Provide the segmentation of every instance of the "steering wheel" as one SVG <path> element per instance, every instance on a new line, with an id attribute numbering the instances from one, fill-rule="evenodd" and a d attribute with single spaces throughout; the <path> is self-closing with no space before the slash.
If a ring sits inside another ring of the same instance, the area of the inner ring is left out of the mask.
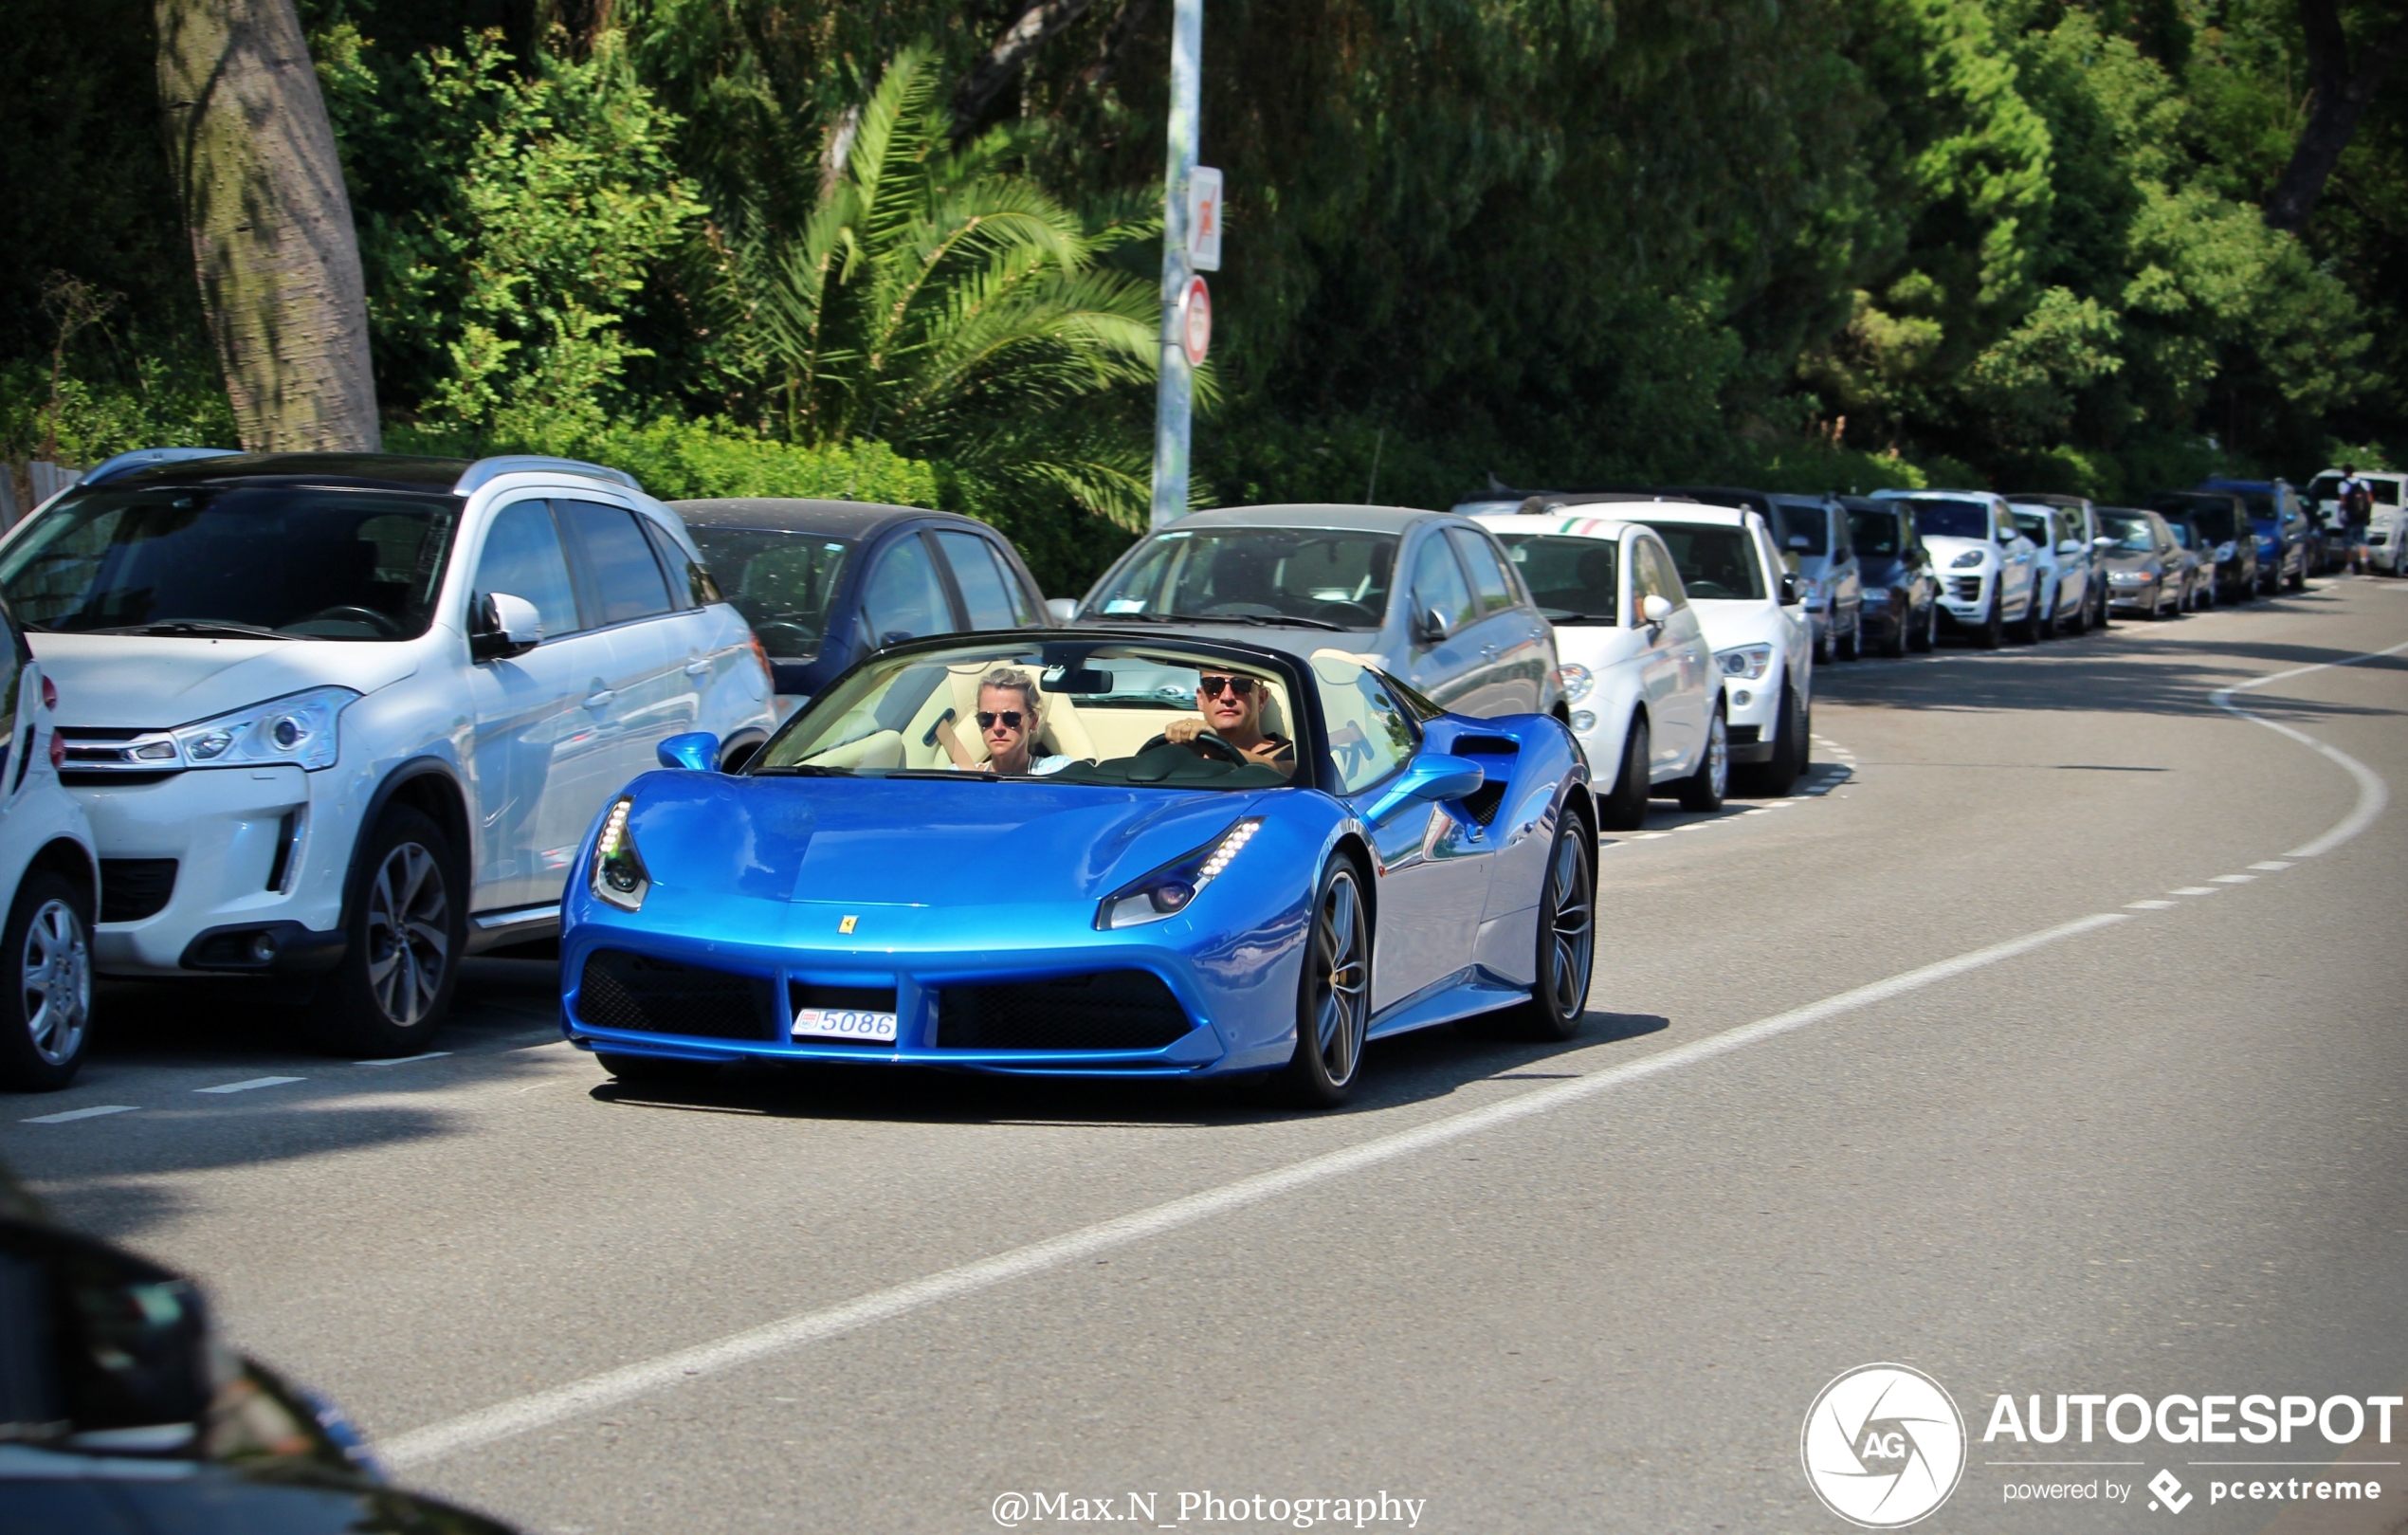
<path id="1" fill-rule="evenodd" d="M 295 622 L 309 623 L 323 620 L 354 621 L 367 623 L 382 635 L 392 636 L 402 633 L 402 624 L 384 612 L 362 605 L 337 605 L 319 610 Z"/>
<path id="2" fill-rule="evenodd" d="M 1208 758 L 1222 760 L 1237 766 L 1250 765 L 1251 759 L 1240 750 L 1213 732 L 1207 731 L 1200 733 L 1190 741 L 1182 743 L 1195 748 Z M 1170 742 L 1166 734 L 1158 734 L 1140 745 L 1138 756 Z"/>

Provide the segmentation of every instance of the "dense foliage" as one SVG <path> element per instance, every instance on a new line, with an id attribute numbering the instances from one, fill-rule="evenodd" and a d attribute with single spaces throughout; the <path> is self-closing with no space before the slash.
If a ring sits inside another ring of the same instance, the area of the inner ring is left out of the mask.
<path id="1" fill-rule="evenodd" d="M 1219 499 L 1445 500 L 1487 479 L 1529 484 L 1741 477 L 1789 487 L 1965 482 L 2129 495 L 2221 466 L 2306 477 L 2341 451 L 2408 457 L 2408 76 L 2377 101 L 2301 235 L 2270 230 L 2255 203 L 2282 170 L 2304 118 L 2304 50 L 2294 0 L 1207 0 L 1203 152 L 1231 186 L 1227 266 L 1214 280 L 1216 401 L 1197 426 L 1199 488 Z M 1096 0 L 967 121 L 950 87 L 1019 14 L 1012 0 L 309 0 L 303 7 L 346 160 L 370 282 L 379 392 L 395 445 L 537 447 L 612 458 L 663 488 L 931 497 L 995 520 L 1023 540 L 1050 587 L 1075 589 L 1143 504 L 1169 0 Z M 0 425 L 9 453 L 83 458 L 137 441 L 225 434 L 156 134 L 146 8 L 124 0 L 20 0 L 0 51 L 0 99 L 16 120 L 0 169 L 26 236 L 0 251 Z M 2394 0 L 2358 0 L 2344 23 L 2367 37 Z"/>

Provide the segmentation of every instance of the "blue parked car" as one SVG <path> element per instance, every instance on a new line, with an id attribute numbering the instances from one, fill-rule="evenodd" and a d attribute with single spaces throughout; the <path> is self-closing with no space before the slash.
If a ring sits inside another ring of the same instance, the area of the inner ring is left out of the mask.
<path id="1" fill-rule="evenodd" d="M 1040 627 L 1049 622 L 1036 583 L 1013 546 L 994 527 L 966 517 L 916 507 L 799 499 L 725 499 L 673 502 L 724 596 L 749 623 L 774 674 L 777 716 L 782 720 L 854 662 L 884 643 L 962 631 Z"/>
<path id="2" fill-rule="evenodd" d="M 563 898 L 563 1033 L 624 1081 L 656 1080 L 735 1060 L 954 1067 L 1000 1073 L 1189 1078 L 1270 1072 L 1304 1105 L 1336 1105 L 1354 1082 L 1366 1040 L 1460 1019 L 1535 1038 L 1568 1039 L 1579 1025 L 1591 978 L 1596 809 L 1578 746 L 1560 721 L 1537 713 L 1478 720 L 1450 714 L 1356 656 L 1117 628 L 951 638 L 882 649 L 831 684 L 738 773 L 716 772 L 710 736 L 673 737 L 659 753 L 675 769 L 639 777 L 605 811 L 587 838 Z"/>
<path id="3" fill-rule="evenodd" d="M 2283 480 L 2262 481 L 2214 478 L 2201 483 L 2201 490 L 2223 490 L 2238 496 L 2244 501 L 2258 546 L 2258 592 L 2270 595 L 2284 588 L 2298 592 L 2313 570 L 2318 554 L 2313 531 L 2295 489 Z"/>

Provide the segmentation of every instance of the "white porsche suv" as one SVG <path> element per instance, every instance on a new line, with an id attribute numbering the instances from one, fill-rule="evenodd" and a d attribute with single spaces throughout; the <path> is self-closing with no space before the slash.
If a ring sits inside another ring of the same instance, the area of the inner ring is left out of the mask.
<path id="1" fill-rule="evenodd" d="M 349 1054 L 401 1055 L 425 1050 L 447 1007 L 465 955 L 555 936 L 562 884 L 590 821 L 669 735 L 706 729 L 742 750 L 772 727 L 769 672 L 740 613 L 721 600 L 679 519 L 620 472 L 565 460 L 513 456 L 468 462 L 381 455 L 236 455 L 214 449 L 152 449 L 109 460 L 0 539 L 0 589 L 61 695 L 65 784 L 88 813 L 101 868 L 93 959 L 100 973 L 153 978 L 258 975 L 301 978 L 329 1046 Z"/>

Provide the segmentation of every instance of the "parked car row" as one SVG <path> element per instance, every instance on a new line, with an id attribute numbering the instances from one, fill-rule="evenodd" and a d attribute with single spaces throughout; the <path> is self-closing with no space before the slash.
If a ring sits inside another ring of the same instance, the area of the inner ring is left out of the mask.
<path id="1" fill-rule="evenodd" d="M 329 1049 L 384 1058 L 428 1049 L 468 955 L 552 942 L 604 866 L 642 887 L 625 786 L 669 761 L 681 771 L 1022 776 L 1122 771 L 1158 748 L 1306 777 L 1298 752 L 1340 752 L 1332 794 L 1420 827 L 1429 858 L 1455 836 L 1482 855 L 1502 783 L 1577 808 L 1593 831 L 1638 827 L 1657 796 L 1711 811 L 1731 792 L 1785 794 L 1808 765 L 1816 662 L 2085 630 L 2119 611 L 2176 612 L 2218 582 L 2255 588 L 2243 491 L 2207 490 L 2170 511 L 2101 509 L 2076 498 L 1925 490 L 1841 499 L 1716 488 L 1529 494 L 1450 512 L 1359 506 L 1274 505 L 1197 513 L 1135 542 L 1078 601 L 1047 601 L 1010 540 L 975 520 L 916 508 L 765 499 L 660 503 L 622 473 L 578 462 L 153 449 L 111 459 L 0 539 L 0 592 L 13 649 L 0 701 L 0 886 L 12 892 L 0 959 L 23 972 L 0 1012 L 0 1080 L 19 1088 L 63 1086 L 88 1040 L 92 975 L 265 983 L 306 1007 Z M 931 655 L 880 701 L 845 693 L 875 659 L 981 633 L 997 635 L 994 667 L 1028 668 L 1019 698 Z M 1540 784 L 1454 758 L 1548 757 L 1514 720 L 1557 719 L 1576 771 Z M 1397 800 L 1382 785 L 1410 769 L 1423 787 Z"/>

